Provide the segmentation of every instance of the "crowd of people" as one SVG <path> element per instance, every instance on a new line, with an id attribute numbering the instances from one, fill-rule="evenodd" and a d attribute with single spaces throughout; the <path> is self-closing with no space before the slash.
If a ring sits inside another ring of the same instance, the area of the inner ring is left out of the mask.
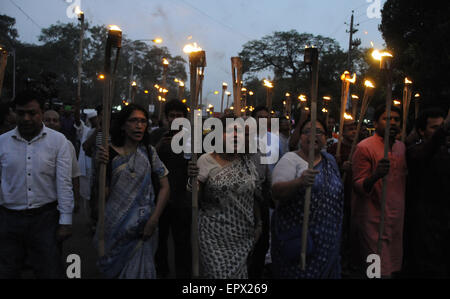
<path id="1" fill-rule="evenodd" d="M 367 278 L 368 255 L 379 254 L 381 278 L 412 277 L 450 277 L 450 204 L 450 115 L 436 107 L 423 109 L 405 143 L 400 140 L 402 112 L 394 106 L 387 120 L 386 106 L 377 107 L 373 118 L 374 134 L 365 128 L 358 133 L 355 120 L 345 120 L 341 136 L 336 134 L 335 119 L 330 116 L 327 123 L 320 116 L 314 124 L 305 110 L 294 120 L 279 115 L 279 131 L 272 131 L 269 123 L 267 132 L 256 137 L 267 141 L 271 153 L 276 152 L 280 159 L 270 164 L 263 164 L 261 159 L 267 152 L 260 149 L 255 153 L 249 151 L 250 133 L 246 126 L 244 145 L 238 142 L 238 129 L 226 122 L 225 117 L 236 118 L 229 110 L 222 119 L 224 151 L 199 153 L 197 163 L 192 162 L 192 154 L 175 152 L 172 147 L 173 138 L 179 131 L 170 130 L 174 119 L 188 117 L 188 107 L 177 99 L 165 103 L 163 120 L 149 115 L 146 109 L 132 103 L 112 115 L 109 144 L 107 148 L 102 146 L 102 106 L 84 116 L 67 104 L 58 111 L 46 108 L 45 101 L 31 91 L 23 91 L 12 104 L 1 108 L 0 129 L 0 278 L 19 278 L 25 265 L 31 267 L 38 278 L 63 278 L 65 273 L 61 254 L 62 242 L 72 236 L 72 219 L 82 203 L 88 203 L 93 247 L 99 244 L 99 223 L 104 221 L 104 255 L 98 258 L 97 265 L 104 278 L 169 278 L 169 236 L 173 238 L 174 278 L 193 278 L 192 238 L 197 237 L 200 277 L 216 279 L 311 278 Z M 311 196 L 307 235 L 306 266 L 300 267 L 303 231 L 305 198 L 309 191 Z M 104 219 L 98 219 L 100 165 L 106 167 L 105 208 Z M 259 120 L 274 118 L 268 108 L 260 105 L 248 117 L 255 118 L 260 133 Z M 192 228 L 192 188 L 198 187 L 198 227 Z M 385 127 L 390 122 L 389 140 L 385 140 Z M 389 144 L 388 159 L 384 158 L 385 142 Z M 383 217 L 382 234 L 380 238 L 380 223 Z M 313 166 L 307 163 L 313 155 Z M 351 150 L 355 139 L 357 148 Z"/>

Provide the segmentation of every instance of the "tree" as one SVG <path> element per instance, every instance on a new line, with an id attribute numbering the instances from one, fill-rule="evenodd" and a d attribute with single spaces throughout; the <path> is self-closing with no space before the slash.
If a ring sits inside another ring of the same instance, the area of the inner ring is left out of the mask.
<path id="1" fill-rule="evenodd" d="M 309 70 L 303 61 L 304 52 L 305 46 L 314 46 L 318 48 L 319 52 L 319 102 L 324 95 L 332 95 L 334 99 L 329 110 L 337 112 L 337 107 L 339 104 L 337 100 L 340 95 L 341 84 L 339 78 L 341 74 L 345 71 L 347 62 L 347 55 L 342 50 L 337 42 L 333 39 L 321 36 L 316 36 L 306 33 L 299 33 L 294 30 L 286 32 L 275 32 L 271 35 L 268 35 L 259 40 L 254 40 L 245 44 L 239 55 L 243 58 L 243 73 L 254 82 L 256 76 L 262 72 L 273 72 L 275 84 L 273 102 L 275 108 L 281 111 L 283 107 L 282 102 L 285 97 L 285 93 L 288 92 L 293 96 L 293 101 L 301 93 L 307 94 L 310 89 L 311 81 Z M 359 70 L 364 68 L 365 62 L 361 54 L 360 50 L 356 48 L 353 55 L 358 58 L 355 64 Z M 255 90 L 255 97 L 258 103 L 265 103 L 265 91 Z M 261 82 L 259 87 L 263 89 Z"/>
<path id="2" fill-rule="evenodd" d="M 450 42 L 447 37 L 450 31 L 450 25 L 449 20 L 450 6 L 445 2 L 428 1 L 425 5 L 423 1 L 397 0 L 387 0 L 382 11 L 382 21 L 380 28 L 388 47 L 394 54 L 394 66 L 403 76 L 407 76 L 414 81 L 414 88 L 421 93 L 424 100 L 423 105 L 440 105 L 447 110 L 449 101 L 448 72 L 450 65 Z"/>
<path id="3" fill-rule="evenodd" d="M 17 56 L 16 66 L 17 84 L 17 90 L 31 87 L 40 92 L 49 100 L 55 98 L 63 102 L 73 102 L 76 93 L 77 83 L 77 70 L 80 29 L 79 25 L 72 23 L 57 23 L 42 30 L 39 40 L 43 45 L 23 44 L 19 42 L 15 44 Z M 169 96 L 176 97 L 177 87 L 173 81 L 175 77 L 185 80 L 187 76 L 185 70 L 185 62 L 181 56 L 172 57 L 167 48 L 130 40 L 124 34 L 123 38 L 118 67 L 115 79 L 113 105 L 118 105 L 124 100 L 128 100 L 128 89 L 130 84 L 131 66 L 134 58 L 134 74 L 139 87 L 135 101 L 146 106 L 149 101 L 149 97 L 156 98 L 153 84 L 160 84 L 162 79 L 162 57 L 166 58 L 171 62 L 168 75 Z M 94 107 L 102 102 L 102 82 L 97 79 L 99 74 L 103 72 L 107 32 L 106 26 L 92 26 L 86 21 L 83 60 L 82 89 L 82 106 L 87 107 Z M 14 19 L 0 16 L 0 27 L 9 28 L 10 38 L 17 37 L 17 32 L 13 27 L 15 23 Z M 5 78 L 5 92 L 11 97 L 11 78 L 12 69 L 9 65 Z M 154 93 L 144 94 L 145 89 Z"/>
<path id="4" fill-rule="evenodd" d="M 17 30 L 14 27 L 16 22 L 15 19 L 10 17 L 6 15 L 0 15 L 0 44 L 4 44 L 4 46 L 12 47 L 16 41 L 18 34 Z"/>

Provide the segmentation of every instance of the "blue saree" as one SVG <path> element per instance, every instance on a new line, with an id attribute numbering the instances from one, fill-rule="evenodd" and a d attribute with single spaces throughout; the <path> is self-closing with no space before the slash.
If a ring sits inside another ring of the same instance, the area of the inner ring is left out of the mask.
<path id="1" fill-rule="evenodd" d="M 109 195 L 106 202 L 105 211 L 105 256 L 98 260 L 99 270 L 108 278 L 140 278 L 151 279 L 156 278 L 154 260 L 157 244 L 157 231 L 154 232 L 151 238 L 143 242 L 142 237 L 143 230 L 155 207 L 155 196 L 150 174 L 155 171 L 160 178 L 168 174 L 167 170 L 156 154 L 156 150 L 152 149 L 152 163 L 149 163 L 147 149 L 143 146 L 139 146 L 136 152 L 125 156 L 115 155 L 110 161 Z M 94 239 L 97 246 L 97 234 Z"/>
<path id="2" fill-rule="evenodd" d="M 302 278 L 319 279 L 323 278 L 336 279 L 341 277 L 340 253 L 343 212 L 343 189 L 337 165 L 333 157 L 325 152 L 321 152 L 322 160 L 314 169 L 319 171 L 312 188 L 308 234 L 308 242 L 305 272 L 300 269 L 301 238 L 303 221 L 305 188 L 298 190 L 297 194 L 280 203 L 272 217 L 272 245 L 271 252 L 275 278 Z"/>

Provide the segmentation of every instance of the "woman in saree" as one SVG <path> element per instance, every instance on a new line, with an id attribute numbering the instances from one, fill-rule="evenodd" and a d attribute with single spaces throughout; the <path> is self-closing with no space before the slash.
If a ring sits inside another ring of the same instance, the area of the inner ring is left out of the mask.
<path id="1" fill-rule="evenodd" d="M 286 153 L 275 167 L 272 178 L 272 193 L 277 206 L 272 218 L 272 256 L 275 278 L 340 278 L 341 273 L 340 258 L 341 232 L 343 217 L 343 189 L 338 168 L 335 159 L 329 154 L 321 150 L 326 142 L 326 126 L 321 120 L 316 122 L 316 139 L 314 147 L 314 169 L 308 170 L 308 164 L 311 130 L 311 122 L 309 118 L 301 127 L 300 151 Z M 306 254 L 306 266 L 304 272 L 300 266 L 301 242 L 304 214 L 305 191 L 308 186 L 312 187 Z"/>
<path id="2" fill-rule="evenodd" d="M 107 278 L 156 278 L 154 259 L 157 243 L 157 228 L 159 219 L 169 197 L 168 171 L 160 160 L 155 149 L 148 145 L 148 115 L 145 109 L 137 105 L 131 104 L 120 111 L 119 115 L 112 125 L 111 144 L 108 151 L 100 147 L 97 156 L 99 162 L 107 164 L 107 185 L 105 215 L 105 256 L 99 258 L 98 264 L 101 271 Z M 152 173 L 158 176 L 160 188 L 159 193 L 155 195 L 155 183 L 152 179 Z"/>
<path id="3" fill-rule="evenodd" d="M 232 149 L 231 153 L 206 153 L 199 158 L 197 164 L 189 163 L 189 176 L 198 175 L 199 189 L 199 207 L 198 230 L 199 236 L 200 274 L 203 278 L 218 279 L 243 279 L 248 278 L 247 259 L 255 244 L 261 232 L 262 225 L 257 206 L 261 188 L 261 179 L 253 160 L 247 154 L 239 154 L 238 146 L 246 146 L 238 144 L 238 136 L 236 128 L 231 125 L 227 126 L 225 119 L 221 119 L 224 130 L 223 139 L 224 150 L 228 142 L 228 148 Z"/>

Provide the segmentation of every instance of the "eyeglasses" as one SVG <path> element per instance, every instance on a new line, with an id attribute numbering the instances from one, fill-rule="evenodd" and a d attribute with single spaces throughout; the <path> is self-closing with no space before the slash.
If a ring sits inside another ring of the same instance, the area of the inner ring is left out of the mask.
<path id="1" fill-rule="evenodd" d="M 127 119 L 127 122 L 134 125 L 138 124 L 138 123 L 143 125 L 148 123 L 147 119 L 141 118 L 130 118 L 132 119 Z"/>
<path id="2" fill-rule="evenodd" d="M 325 135 L 325 132 L 323 130 L 317 129 L 316 130 L 316 134 L 317 136 L 324 135 Z M 310 135 L 309 134 L 311 133 L 311 129 L 306 129 L 304 130 L 303 130 L 302 134 Z"/>

